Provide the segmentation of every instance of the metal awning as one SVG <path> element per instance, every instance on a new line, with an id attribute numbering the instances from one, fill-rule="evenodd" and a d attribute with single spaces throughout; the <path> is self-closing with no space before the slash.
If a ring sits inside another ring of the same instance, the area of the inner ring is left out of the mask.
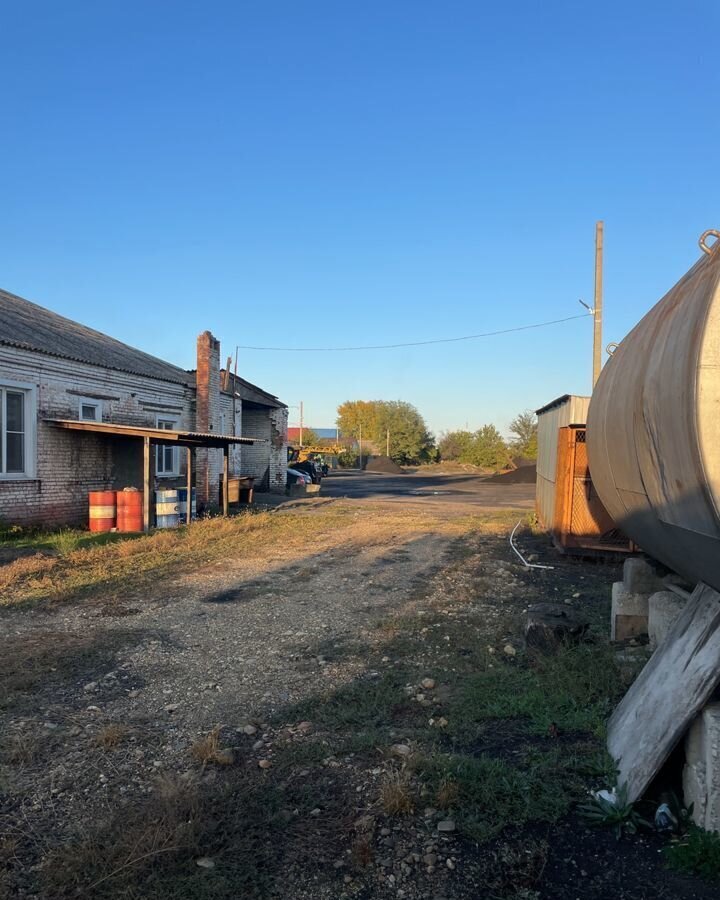
<path id="1" fill-rule="evenodd" d="M 43 422 L 57 428 L 123 437 L 147 438 L 151 443 L 166 444 L 176 444 L 180 446 L 225 448 L 232 444 L 252 445 L 258 443 L 268 443 L 263 439 L 249 438 L 232 435 L 175 430 L 123 425 L 105 422 L 53 419 L 44 419 Z"/>
<path id="2" fill-rule="evenodd" d="M 187 482 L 188 498 L 192 496 L 192 448 L 217 448 L 223 450 L 223 514 L 227 517 L 229 510 L 229 447 L 234 444 L 250 445 L 269 442 L 263 439 L 247 438 L 238 436 L 122 425 L 106 422 L 101 422 L 55 419 L 43 419 L 44 423 L 60 429 L 106 435 L 110 437 L 125 437 L 142 439 L 143 455 L 143 527 L 145 532 L 150 530 L 154 471 L 154 453 L 151 446 L 172 444 L 185 447 L 187 455 Z M 192 503 L 187 499 L 187 523 L 190 524 Z"/>

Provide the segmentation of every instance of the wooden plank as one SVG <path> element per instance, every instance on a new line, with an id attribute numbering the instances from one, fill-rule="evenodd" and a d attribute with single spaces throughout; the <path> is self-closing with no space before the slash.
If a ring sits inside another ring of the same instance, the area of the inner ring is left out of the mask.
<path id="1" fill-rule="evenodd" d="M 143 531 L 148 532 L 150 528 L 151 497 L 152 483 L 151 471 L 152 467 L 152 449 L 149 437 L 143 437 Z"/>
<path id="2" fill-rule="evenodd" d="M 708 701 L 720 679 L 720 593 L 701 583 L 696 588 L 662 645 L 655 652 L 613 714 L 608 725 L 608 750 L 619 770 L 618 785 L 627 784 L 629 802 L 633 802 L 641 797 L 671 752 L 686 732 L 692 720 Z"/>
<path id="3" fill-rule="evenodd" d="M 223 515 L 228 517 L 229 511 L 229 449 L 226 445 L 223 449 Z"/>
<path id="4" fill-rule="evenodd" d="M 190 526 L 192 519 L 192 449 L 189 447 L 186 448 L 186 476 L 187 498 L 186 520 L 186 524 Z"/>

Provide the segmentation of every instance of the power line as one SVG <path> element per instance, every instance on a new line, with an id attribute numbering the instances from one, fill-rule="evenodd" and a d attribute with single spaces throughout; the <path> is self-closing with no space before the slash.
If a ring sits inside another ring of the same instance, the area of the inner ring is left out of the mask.
<path id="1" fill-rule="evenodd" d="M 239 345 L 239 349 L 257 351 L 294 352 L 337 352 L 392 349 L 467 341 L 485 337 L 494 336 L 546 327 L 582 318 L 587 318 L 589 313 L 581 314 L 544 322 L 475 334 L 457 337 L 381 345 L 350 346 L 344 347 L 272 347 Z"/>

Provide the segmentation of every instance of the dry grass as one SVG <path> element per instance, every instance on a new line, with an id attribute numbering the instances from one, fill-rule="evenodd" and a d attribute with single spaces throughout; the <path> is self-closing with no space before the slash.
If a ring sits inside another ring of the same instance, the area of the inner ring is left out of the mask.
<path id="1" fill-rule="evenodd" d="M 38 757 L 41 745 L 40 739 L 35 735 L 28 732 L 22 732 L 11 735 L 4 741 L 2 755 L 4 762 L 11 765 L 20 766 L 24 766 L 32 764 Z"/>
<path id="2" fill-rule="evenodd" d="M 38 555 L 22 558 L 0 567 L 0 606 L 46 600 L 61 601 L 82 599 L 86 602 L 107 602 L 119 591 L 141 594 L 151 585 L 157 590 L 159 579 L 168 575 L 178 577 L 221 559 L 231 560 L 234 566 L 249 568 L 262 563 L 267 570 L 304 559 L 308 561 L 317 554 L 320 541 L 324 550 L 342 547 L 348 550 L 401 544 L 422 533 L 462 534 L 472 530 L 489 531 L 496 528 L 504 516 L 491 514 L 447 520 L 427 512 L 394 508 L 373 510 L 372 515 L 362 513 L 351 503 L 336 502 L 305 509 L 270 512 L 245 512 L 234 517 L 199 520 L 190 526 L 73 549 L 75 535 L 63 545 L 62 556 Z"/>
<path id="3" fill-rule="evenodd" d="M 409 815 L 413 813 L 415 808 L 415 801 L 411 783 L 407 775 L 398 773 L 391 773 L 385 779 L 380 789 L 380 803 L 383 810 L 387 815 L 394 816 Z"/>
<path id="4" fill-rule="evenodd" d="M 357 868 L 365 868 L 372 863 L 374 856 L 374 851 L 371 839 L 366 836 L 360 836 L 354 840 L 351 846 L 351 862 Z"/>
<path id="5" fill-rule="evenodd" d="M 118 746 L 130 732 L 130 727 L 119 723 L 111 723 L 101 729 L 95 737 L 94 742 L 97 746 L 105 750 L 109 750 Z"/>
<path id="6" fill-rule="evenodd" d="M 191 747 L 191 754 L 194 759 L 204 765 L 211 763 L 222 765 L 231 765 L 234 761 L 234 756 L 230 750 L 221 748 L 220 741 L 220 726 L 216 726 L 209 733 L 194 743 Z"/>
<path id="7" fill-rule="evenodd" d="M 459 789 L 457 783 L 450 779 L 443 779 L 436 792 L 435 800 L 436 806 L 440 809 L 446 810 L 453 807 L 457 802 L 459 795 Z"/>

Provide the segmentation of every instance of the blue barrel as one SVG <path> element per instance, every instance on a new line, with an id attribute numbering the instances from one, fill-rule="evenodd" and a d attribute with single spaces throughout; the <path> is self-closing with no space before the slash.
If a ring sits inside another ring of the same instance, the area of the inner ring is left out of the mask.
<path id="1" fill-rule="evenodd" d="M 187 504 L 187 488 L 178 490 L 179 500 L 178 508 L 180 525 L 186 523 Z M 196 489 L 192 487 L 192 500 L 191 517 L 194 521 L 197 517 L 196 498 Z"/>
<path id="2" fill-rule="evenodd" d="M 155 491 L 156 507 L 156 526 L 160 528 L 178 527 L 180 521 L 179 512 L 179 491 L 176 489 L 168 489 Z"/>

